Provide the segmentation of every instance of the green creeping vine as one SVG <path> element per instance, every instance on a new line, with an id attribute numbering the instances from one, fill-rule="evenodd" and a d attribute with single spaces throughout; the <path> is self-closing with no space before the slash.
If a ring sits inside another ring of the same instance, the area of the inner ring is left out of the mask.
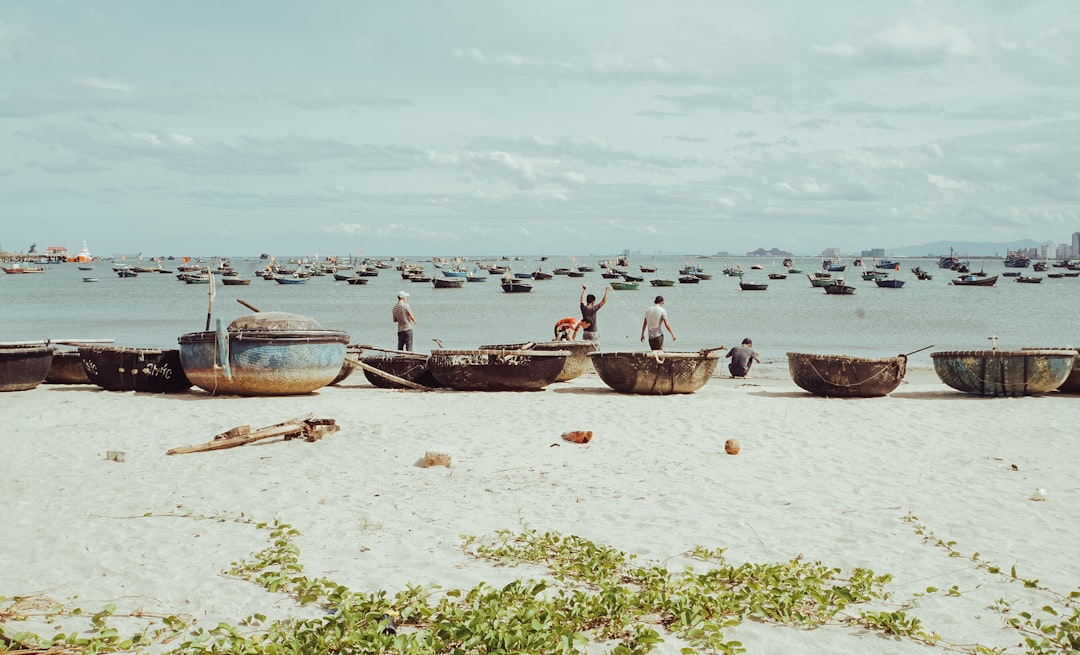
<path id="1" fill-rule="evenodd" d="M 1046 598 L 1046 604 L 1040 607 L 1037 614 L 1032 611 L 1015 609 L 1013 602 L 998 598 L 993 608 L 1001 615 L 1006 626 L 1022 637 L 1025 655 L 1080 655 L 1080 589 L 1064 594 L 1041 585 L 1037 579 L 1026 579 L 1017 574 L 1015 565 L 1007 572 L 983 559 L 977 551 L 968 556 L 956 549 L 956 541 L 946 541 L 938 537 L 916 517 L 909 514 L 903 518 L 925 542 L 946 551 L 949 557 L 968 559 L 977 568 L 1006 582 L 1019 584 Z M 990 649 L 976 646 L 975 653 L 1004 653 L 1008 651 Z M 957 596 L 956 586 L 944 593 Z M 937 592 L 937 588 L 928 588 L 927 593 Z"/>
<path id="2" fill-rule="evenodd" d="M 859 568 L 844 576 L 839 569 L 799 559 L 766 564 L 726 562 L 723 549 L 696 548 L 684 555 L 703 565 L 674 572 L 660 563 L 639 562 L 635 556 L 576 537 L 552 533 L 499 531 L 487 539 L 463 537 L 465 554 L 500 566 L 539 565 L 550 571 L 544 580 L 518 579 L 498 589 L 483 582 L 469 590 L 409 587 L 395 594 L 355 592 L 328 579 L 306 577 L 294 539 L 299 532 L 284 522 L 257 523 L 246 517 L 216 518 L 250 524 L 268 533 L 269 545 L 245 561 L 233 563 L 227 573 L 324 612 L 316 618 L 290 618 L 268 622 L 265 615 L 255 614 L 234 625 L 200 626 L 190 617 L 179 615 L 119 614 L 111 604 L 88 616 L 82 609 L 36 597 L 0 598 L 0 653 L 47 655 L 135 653 L 266 655 L 385 654 L 586 653 L 605 643 L 613 655 L 644 655 L 670 635 L 684 640 L 683 653 L 745 653 L 742 643 L 724 638 L 724 631 L 749 619 L 809 630 L 826 625 L 849 625 L 891 637 L 974 655 L 1010 652 L 981 646 L 945 643 L 906 612 L 915 603 L 894 604 L 885 588 L 892 578 Z M 1075 652 L 1080 642 L 1076 600 L 1080 592 L 1064 596 L 982 562 L 977 553 L 969 558 L 980 568 L 1052 596 L 1059 608 L 1044 606 L 1042 620 L 998 601 L 1006 626 L 1023 635 L 1028 655 Z M 52 638 L 9 628 L 31 620 L 52 624 L 84 621 L 86 633 L 56 631 Z M 953 542 L 940 541 L 910 515 L 904 518 L 926 542 L 946 549 L 951 557 L 961 557 Z M 119 618 L 139 620 L 148 624 L 142 631 L 123 637 L 112 621 Z M 941 593 L 950 596 L 961 595 L 955 586 Z"/>

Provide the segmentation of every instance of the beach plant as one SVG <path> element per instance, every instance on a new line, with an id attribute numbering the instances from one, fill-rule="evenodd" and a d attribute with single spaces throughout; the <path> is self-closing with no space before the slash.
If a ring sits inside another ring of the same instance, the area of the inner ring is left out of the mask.
<path id="1" fill-rule="evenodd" d="M 524 529 L 461 538 L 465 555 L 498 567 L 537 567 L 538 577 L 520 577 L 498 587 L 482 582 L 467 590 L 411 585 L 395 593 L 354 591 L 327 578 L 306 576 L 296 541 L 299 531 L 281 520 L 262 522 L 246 517 L 180 515 L 197 520 L 236 520 L 266 533 L 267 546 L 229 567 L 226 573 L 294 601 L 301 615 L 272 620 L 259 612 L 236 622 L 205 626 L 189 616 L 119 611 L 113 602 L 89 611 L 78 606 L 77 598 L 62 604 L 40 596 L 0 598 L 0 653 L 46 655 L 136 653 L 267 655 L 375 654 L 594 653 L 603 648 L 614 655 L 646 655 L 665 639 L 677 638 L 685 644 L 681 653 L 743 653 L 746 647 L 725 634 L 745 621 L 765 622 L 807 631 L 827 625 L 849 626 L 887 637 L 973 655 L 998 655 L 1014 651 L 980 645 L 948 643 L 909 612 L 923 596 L 962 596 L 958 587 L 930 588 L 908 600 L 896 600 L 888 589 L 893 578 L 860 567 L 848 571 L 798 557 L 788 561 L 761 563 L 728 561 L 722 548 L 696 547 L 675 557 L 685 562 L 680 569 L 669 562 L 641 561 L 635 555 L 573 535 Z M 963 555 L 953 542 L 939 539 L 910 514 L 906 519 L 925 542 L 944 549 L 950 557 L 965 557 L 981 570 L 1048 596 L 1053 601 L 1033 612 L 1000 599 L 996 605 L 1007 627 L 1021 636 L 1025 655 L 1073 653 L 1080 649 L 1079 592 L 1060 594 L 987 562 L 977 554 Z M 14 629 L 31 621 L 57 626 L 52 637 Z M 123 635 L 118 621 L 145 621 L 143 629 Z M 61 629 L 61 623 L 86 626 L 82 632 Z"/>
<path id="2" fill-rule="evenodd" d="M 1018 634 L 1023 640 L 1025 655 L 1080 655 L 1080 588 L 1065 594 L 1041 584 L 1038 579 L 1026 578 L 1018 573 L 1015 564 L 1007 569 L 984 559 L 979 552 L 965 553 L 958 548 L 957 542 L 940 538 L 914 515 L 908 514 L 903 519 L 924 542 L 945 551 L 949 557 L 970 561 L 975 568 L 1009 584 L 1019 584 L 1043 599 L 1037 607 L 1020 607 L 1017 602 L 1001 598 L 997 599 L 993 607 L 1001 616 L 1006 626 Z M 955 587 L 950 591 L 955 593 Z"/>

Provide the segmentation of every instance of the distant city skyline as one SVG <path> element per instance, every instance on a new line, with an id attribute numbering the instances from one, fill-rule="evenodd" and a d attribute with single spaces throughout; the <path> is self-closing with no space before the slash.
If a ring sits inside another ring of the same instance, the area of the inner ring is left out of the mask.
<path id="1" fill-rule="evenodd" d="M 11 0 L 0 4 L 0 199 L 2 247 L 23 250 L 33 243 L 114 252 L 184 255 L 224 253 L 541 254 L 636 251 L 682 253 L 780 248 L 809 255 L 834 247 L 850 252 L 948 240 L 1000 242 L 1067 236 L 1080 227 L 1080 87 L 1075 81 L 1080 52 L 1080 3 L 1064 0 L 988 4 L 979 0 L 810 3 L 780 0 L 761 3 L 616 1 L 521 3 L 481 0 L 469 3 L 401 2 L 137 2 Z"/>

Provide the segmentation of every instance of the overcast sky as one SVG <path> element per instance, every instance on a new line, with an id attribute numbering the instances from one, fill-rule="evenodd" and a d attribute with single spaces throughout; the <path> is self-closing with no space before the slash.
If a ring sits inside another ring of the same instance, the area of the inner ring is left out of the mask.
<path id="1" fill-rule="evenodd" d="M 0 248 L 88 244 L 93 254 L 139 251 L 149 254 L 592 254 L 635 250 L 673 254 L 779 248 L 799 254 L 913 245 L 941 240 L 1066 242 L 1080 227 L 1080 2 L 1073 0 L 646 2 L 636 0 L 452 1 L 100 1 L 6 0 L 0 8 Z"/>

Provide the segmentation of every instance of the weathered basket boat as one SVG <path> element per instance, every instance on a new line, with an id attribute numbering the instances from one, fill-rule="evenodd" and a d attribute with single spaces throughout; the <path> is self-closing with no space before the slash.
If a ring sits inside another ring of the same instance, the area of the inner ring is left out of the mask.
<path id="1" fill-rule="evenodd" d="M 1059 392 L 1073 394 L 1080 394 L 1080 348 L 1069 347 L 1057 348 L 1036 348 L 1026 347 L 1021 350 L 1063 350 L 1074 351 L 1079 354 L 1073 364 L 1072 370 L 1058 389 Z"/>
<path id="2" fill-rule="evenodd" d="M 349 336 L 346 332 L 323 329 L 313 318 L 284 312 L 261 312 L 237 318 L 229 324 L 221 341 L 227 346 L 228 377 L 224 366 L 225 356 L 219 350 L 217 331 L 195 332 L 179 336 L 180 352 L 183 369 L 195 385 L 212 394 L 231 394 L 247 396 L 269 396 L 307 394 L 329 384 L 342 372 Z"/>
<path id="3" fill-rule="evenodd" d="M 829 355 L 787 352 L 789 372 L 797 386 L 818 396 L 838 398 L 861 398 L 886 396 L 898 387 L 906 372 L 907 355 L 884 358 L 865 358 L 842 355 Z"/>
<path id="4" fill-rule="evenodd" d="M 569 351 L 571 355 L 566 358 L 563 369 L 554 382 L 566 382 L 577 378 L 584 374 L 590 368 L 589 353 L 596 351 L 599 346 L 599 342 L 584 340 L 567 341 L 529 342 L 525 343 L 494 345 L 481 345 L 480 350 L 502 350 Z"/>
<path id="5" fill-rule="evenodd" d="M 187 391 L 192 385 L 181 364 L 179 351 L 174 349 L 139 348 L 104 346 L 80 346 L 78 352 L 89 381 L 108 391 L 135 391 L 153 393 L 178 393 Z"/>
<path id="6" fill-rule="evenodd" d="M 572 354 L 567 350 L 544 351 L 530 350 L 455 350 L 441 349 L 432 351 L 429 357 L 429 368 L 436 379 L 445 386 L 464 391 L 531 391 L 542 390 L 555 381 L 562 372 L 566 359 Z"/>
<path id="7" fill-rule="evenodd" d="M 1077 353 L 1075 349 L 1058 349 L 1006 351 L 993 349 L 977 351 L 947 351 L 931 353 L 936 373 L 943 383 L 959 391 L 982 396 L 1015 396 L 1036 395 L 1050 392 L 1060 388 L 1072 372 Z"/>
<path id="8" fill-rule="evenodd" d="M 55 351 L 48 373 L 45 378 L 46 382 L 52 384 L 91 384 L 78 350 Z"/>
<path id="9" fill-rule="evenodd" d="M 425 354 L 403 351 L 393 352 L 368 352 L 359 358 L 362 363 L 374 368 L 410 382 L 432 388 L 436 388 L 444 386 L 432 373 L 429 366 L 429 356 Z M 364 367 L 364 376 L 374 386 L 387 389 L 405 389 L 410 387 L 378 374 Z"/>
<path id="10" fill-rule="evenodd" d="M 15 345 L 0 347 L 0 392 L 31 390 L 41 384 L 45 379 L 54 356 L 55 348 L 45 345 Z"/>
<path id="11" fill-rule="evenodd" d="M 692 393 L 706 384 L 715 371 L 720 356 L 714 352 L 704 351 L 692 352 L 632 351 L 628 352 L 594 352 L 589 354 L 589 358 L 602 381 L 611 388 L 619 393 L 660 395 Z"/>

